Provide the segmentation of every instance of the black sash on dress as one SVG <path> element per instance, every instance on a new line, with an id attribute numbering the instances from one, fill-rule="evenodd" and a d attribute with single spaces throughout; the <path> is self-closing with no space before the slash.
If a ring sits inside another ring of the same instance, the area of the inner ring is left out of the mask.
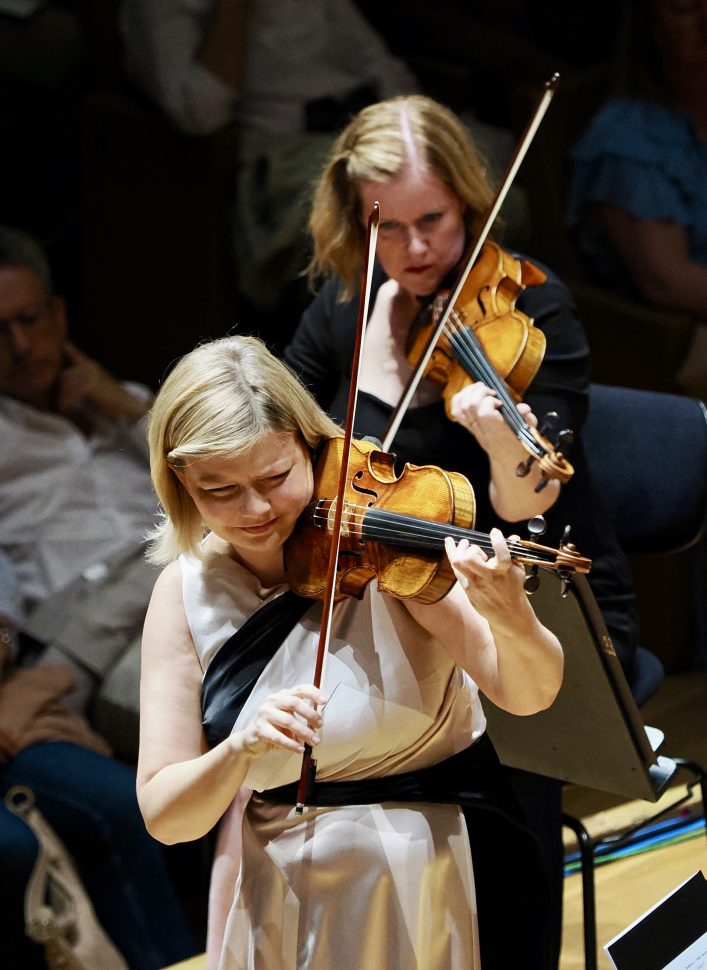
<path id="1" fill-rule="evenodd" d="M 435 765 L 409 772 L 352 781 L 315 781 L 312 792 L 308 796 L 308 802 L 314 806 L 359 805 L 389 801 L 412 802 L 428 802 L 478 806 L 491 805 L 495 811 L 500 811 L 516 824 L 520 820 L 514 797 L 507 784 L 495 750 L 488 736 L 484 734 L 471 746 Z M 298 785 L 293 783 L 258 793 L 259 797 L 269 801 L 295 804 Z"/>
<path id="2" fill-rule="evenodd" d="M 230 735 L 238 715 L 262 672 L 295 625 L 314 601 L 288 590 L 258 609 L 228 641 L 222 646 L 209 665 L 203 679 L 201 695 L 202 722 L 208 744 L 212 747 Z"/>

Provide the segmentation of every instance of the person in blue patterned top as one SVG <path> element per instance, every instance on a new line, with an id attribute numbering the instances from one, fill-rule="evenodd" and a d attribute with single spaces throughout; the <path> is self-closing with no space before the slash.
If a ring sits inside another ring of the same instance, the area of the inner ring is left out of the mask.
<path id="1" fill-rule="evenodd" d="M 677 379 L 685 391 L 707 396 L 707 132 L 707 0 L 629 0 L 615 95 L 602 107 L 573 151 L 575 166 L 568 202 L 568 220 L 582 251 L 600 280 L 652 303 L 687 312 L 700 321 L 692 347 Z"/>

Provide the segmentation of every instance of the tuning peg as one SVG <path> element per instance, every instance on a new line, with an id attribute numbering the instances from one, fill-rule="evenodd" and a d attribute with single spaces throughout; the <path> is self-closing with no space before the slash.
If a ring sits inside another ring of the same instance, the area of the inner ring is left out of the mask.
<path id="1" fill-rule="evenodd" d="M 528 531 L 531 538 L 544 535 L 547 525 L 546 521 L 542 515 L 538 515 L 533 517 L 528 521 L 527 526 Z"/>
<path id="2" fill-rule="evenodd" d="M 557 444 L 558 448 L 562 453 L 566 453 L 572 446 L 574 442 L 574 433 L 572 429 L 564 429 L 557 435 Z"/>
<path id="3" fill-rule="evenodd" d="M 529 473 L 533 464 L 536 460 L 534 456 L 530 455 L 524 462 L 522 462 L 518 465 L 516 469 L 516 477 L 526 477 Z"/>
<path id="4" fill-rule="evenodd" d="M 571 570 L 561 569 L 557 571 L 561 581 L 560 594 L 562 598 L 566 597 L 568 593 L 572 578 Z"/>
<path id="5" fill-rule="evenodd" d="M 546 487 L 548 483 L 548 479 L 544 476 L 540 478 L 540 479 L 534 488 L 534 493 L 539 493 Z"/>
<path id="6" fill-rule="evenodd" d="M 526 577 L 524 583 L 524 590 L 530 595 L 535 592 L 536 592 L 540 585 L 539 570 L 539 566 L 534 564 L 530 567 L 530 571 Z"/>
<path id="7" fill-rule="evenodd" d="M 550 438 L 556 430 L 559 423 L 559 416 L 556 411 L 552 411 L 546 413 L 540 424 L 539 433 L 546 438 Z"/>
<path id="8" fill-rule="evenodd" d="M 561 548 L 570 545 L 568 541 L 571 533 L 571 525 L 566 525 L 564 530 L 559 544 Z"/>

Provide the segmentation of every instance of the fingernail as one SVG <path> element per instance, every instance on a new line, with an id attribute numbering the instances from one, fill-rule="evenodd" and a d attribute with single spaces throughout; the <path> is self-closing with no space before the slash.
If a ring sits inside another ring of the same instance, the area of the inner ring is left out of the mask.
<path id="1" fill-rule="evenodd" d="M 312 744 L 316 744 L 320 743 L 320 737 L 316 735 L 312 735 Z"/>

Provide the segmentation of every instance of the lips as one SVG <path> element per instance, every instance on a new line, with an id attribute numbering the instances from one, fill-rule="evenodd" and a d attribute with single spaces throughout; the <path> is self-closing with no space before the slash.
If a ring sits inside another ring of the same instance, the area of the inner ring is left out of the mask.
<path id="1" fill-rule="evenodd" d="M 277 519 L 271 519 L 264 523 L 258 525 L 246 527 L 241 527 L 242 531 L 252 535 L 256 535 L 264 533 L 270 530 L 274 525 Z"/>
<path id="2" fill-rule="evenodd" d="M 410 273 L 414 275 L 418 275 L 426 272 L 433 268 L 432 264 L 429 264 L 421 266 L 414 266 L 406 267 L 405 272 Z"/>

